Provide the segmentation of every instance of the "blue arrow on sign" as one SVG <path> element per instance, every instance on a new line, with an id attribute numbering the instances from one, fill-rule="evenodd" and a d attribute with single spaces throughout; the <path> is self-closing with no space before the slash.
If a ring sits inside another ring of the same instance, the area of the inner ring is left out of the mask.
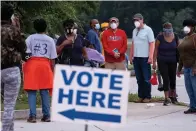
<path id="1" fill-rule="evenodd" d="M 109 122 L 120 123 L 121 121 L 121 116 L 117 115 L 102 114 L 98 113 L 86 112 L 77 111 L 74 109 L 69 109 L 71 110 L 66 110 L 58 113 L 72 120 L 77 119 L 83 119 L 87 120 L 102 121 Z"/>

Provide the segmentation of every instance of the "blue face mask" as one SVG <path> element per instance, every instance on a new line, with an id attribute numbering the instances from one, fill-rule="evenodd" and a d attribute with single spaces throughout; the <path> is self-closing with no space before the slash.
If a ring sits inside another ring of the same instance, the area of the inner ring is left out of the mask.
<path id="1" fill-rule="evenodd" d="M 98 30 L 100 29 L 100 24 L 95 24 L 95 29 Z"/>
<path id="2" fill-rule="evenodd" d="M 167 37 L 168 36 L 169 36 L 173 34 L 173 28 L 168 29 L 164 28 L 163 27 L 163 31 Z"/>

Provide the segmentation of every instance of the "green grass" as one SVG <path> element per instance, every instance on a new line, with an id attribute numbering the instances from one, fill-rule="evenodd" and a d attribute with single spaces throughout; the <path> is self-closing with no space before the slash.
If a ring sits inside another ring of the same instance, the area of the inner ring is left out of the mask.
<path id="1" fill-rule="evenodd" d="M 128 101 L 131 102 L 136 102 L 140 99 L 139 98 L 137 94 L 129 94 L 129 96 Z M 164 101 L 164 97 L 152 97 L 151 102 L 158 103 L 162 103 Z M 187 104 L 182 102 L 179 102 L 175 105 L 180 106 L 189 106 Z"/>
<path id="2" fill-rule="evenodd" d="M 23 89 L 24 88 L 21 88 L 19 94 L 19 96 L 18 96 L 15 108 L 15 110 L 28 109 L 29 109 L 28 103 L 28 99 L 27 94 Z M 36 107 L 39 108 L 41 107 L 41 99 L 38 91 L 37 93 L 37 97 L 36 101 L 37 99 L 37 103 Z M 1 111 L 3 111 L 3 106 L 4 108 L 2 101 L 1 103 Z"/>
<path id="3" fill-rule="evenodd" d="M 138 94 L 129 94 L 129 96 L 128 101 L 131 102 L 135 102 L 139 100 Z M 163 102 L 164 101 L 164 97 L 152 97 L 151 101 L 154 102 Z"/>
<path id="4" fill-rule="evenodd" d="M 27 93 L 21 88 L 17 101 L 15 109 L 16 110 L 29 109 L 28 102 L 28 100 Z M 139 98 L 137 94 L 129 94 L 129 96 L 128 101 L 130 102 L 134 102 L 138 101 Z M 164 97 L 152 97 L 151 101 L 157 103 L 162 102 L 164 101 Z M 37 103 L 36 107 L 39 108 L 41 108 L 41 99 L 38 91 L 37 93 Z M 182 106 L 187 106 L 187 104 L 180 102 L 177 104 L 175 105 Z M 3 111 L 3 103 L 1 103 L 1 111 Z"/>

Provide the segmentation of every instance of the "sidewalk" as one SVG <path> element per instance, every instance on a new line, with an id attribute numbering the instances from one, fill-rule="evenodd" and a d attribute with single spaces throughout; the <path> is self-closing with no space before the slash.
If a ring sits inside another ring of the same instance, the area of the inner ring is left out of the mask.
<path id="1" fill-rule="evenodd" d="M 160 103 L 155 103 L 154 107 L 147 108 L 146 104 L 143 104 L 129 103 L 128 110 L 128 118 L 127 125 L 122 127 L 106 127 L 97 125 L 93 126 L 93 125 L 89 126 L 89 130 L 87 131 L 143 131 L 147 129 L 150 131 L 167 131 L 171 130 L 182 131 L 195 131 L 196 119 L 196 115 L 184 115 L 182 112 L 188 108 L 180 106 L 176 106 L 170 105 L 172 106 L 165 107 Z M 28 123 L 27 122 L 23 120 L 24 121 L 15 121 L 15 131 L 46 131 L 83 131 L 84 129 L 84 125 L 78 124 L 63 123 L 57 122 L 46 123 L 42 123 L 38 121 L 36 124 Z"/>

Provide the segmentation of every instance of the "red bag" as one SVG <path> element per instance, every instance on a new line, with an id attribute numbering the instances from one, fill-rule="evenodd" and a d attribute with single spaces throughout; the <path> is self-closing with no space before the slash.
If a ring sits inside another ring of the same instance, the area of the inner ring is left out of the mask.
<path id="1" fill-rule="evenodd" d="M 158 85 L 157 77 L 156 73 L 153 73 L 151 77 L 150 82 L 152 85 Z"/>

